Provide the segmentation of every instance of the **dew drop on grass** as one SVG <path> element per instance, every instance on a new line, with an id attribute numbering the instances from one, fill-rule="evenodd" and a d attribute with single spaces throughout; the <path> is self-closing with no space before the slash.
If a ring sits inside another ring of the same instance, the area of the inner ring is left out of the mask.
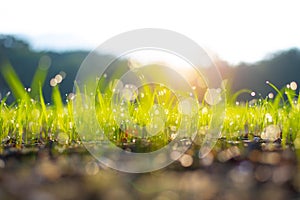
<path id="1" fill-rule="evenodd" d="M 172 140 L 176 139 L 177 135 L 176 133 L 172 133 L 170 137 L 171 141 Z"/>
<path id="2" fill-rule="evenodd" d="M 269 93 L 268 96 L 271 100 L 272 99 L 274 98 L 274 94 L 273 93 Z"/>
<path id="3" fill-rule="evenodd" d="M 69 93 L 67 98 L 70 100 L 74 100 L 75 96 L 75 94 L 73 93 Z"/>
<path id="4" fill-rule="evenodd" d="M 251 92 L 250 94 L 253 98 L 256 94 L 255 92 Z"/>
<path id="5" fill-rule="evenodd" d="M 177 127 L 175 126 L 170 126 L 170 130 L 173 132 L 176 132 L 177 131 Z"/>
<path id="6" fill-rule="evenodd" d="M 265 117 L 268 123 L 269 121 L 269 123 L 273 122 L 273 119 L 271 115 L 272 114 L 266 113 Z"/>
<path id="7" fill-rule="evenodd" d="M 50 80 L 50 86 L 55 87 L 57 84 L 57 80 L 53 78 Z"/>
<path id="8" fill-rule="evenodd" d="M 202 110 L 202 114 L 207 114 L 208 112 L 207 106 L 206 108 L 205 106 Z"/>
<path id="9" fill-rule="evenodd" d="M 294 81 L 290 83 L 290 87 L 292 90 L 296 90 L 297 88 L 297 83 Z"/>
<path id="10" fill-rule="evenodd" d="M 265 140 L 274 141 L 280 138 L 280 135 L 281 131 L 279 126 L 277 125 L 270 125 L 266 127 L 265 131 L 261 134 L 261 138 Z"/>
<path id="11" fill-rule="evenodd" d="M 69 140 L 69 136 L 65 133 L 64 132 L 60 132 L 59 134 L 58 132 L 57 139 L 58 143 L 64 145 L 62 144 L 67 144 Z"/>
<path id="12" fill-rule="evenodd" d="M 32 112 L 32 116 L 35 118 L 33 119 L 38 119 L 40 116 L 40 111 L 37 109 L 33 109 Z"/>
<path id="13" fill-rule="evenodd" d="M 59 74 L 58 73 L 55 77 L 55 79 L 57 83 L 61 83 L 63 79 L 63 77 Z"/>

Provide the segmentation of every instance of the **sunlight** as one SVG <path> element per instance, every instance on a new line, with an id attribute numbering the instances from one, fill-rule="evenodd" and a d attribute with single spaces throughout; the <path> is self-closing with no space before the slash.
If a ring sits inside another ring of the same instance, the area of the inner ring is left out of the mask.
<path id="1" fill-rule="evenodd" d="M 188 80 L 192 76 L 194 68 L 193 67 L 190 63 L 183 58 L 178 55 L 174 53 L 159 49 L 142 49 L 140 50 L 134 51 L 126 55 L 128 59 L 128 66 L 132 69 L 142 67 L 148 65 L 154 64 L 163 65 L 169 67 L 177 72 L 181 75 L 186 79 Z"/>

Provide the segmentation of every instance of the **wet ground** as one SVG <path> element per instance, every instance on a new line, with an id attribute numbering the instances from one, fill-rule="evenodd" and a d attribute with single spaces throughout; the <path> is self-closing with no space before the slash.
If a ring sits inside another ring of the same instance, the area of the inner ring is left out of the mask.
<path id="1" fill-rule="evenodd" d="M 145 199 L 169 200 L 184 199 L 263 199 L 279 200 L 284 199 L 300 199 L 300 166 L 297 161 L 296 151 L 288 146 L 283 149 L 280 144 L 275 143 L 243 142 L 233 142 L 219 141 L 218 147 L 203 159 L 199 159 L 197 149 L 193 146 L 183 157 L 166 168 L 154 172 L 142 174 L 129 174 L 110 169 L 99 163 L 80 145 L 72 145 L 67 148 L 55 144 L 23 148 L 19 150 L 12 146 L 2 149 L 0 160 L 0 199 L 46 200 L 65 199 Z"/>

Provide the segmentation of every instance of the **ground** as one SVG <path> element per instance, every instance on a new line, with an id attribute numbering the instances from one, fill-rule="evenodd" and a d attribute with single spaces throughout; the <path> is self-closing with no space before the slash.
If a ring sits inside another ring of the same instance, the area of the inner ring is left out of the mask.
<path id="1" fill-rule="evenodd" d="M 12 146 L 7 147 L 2 150 L 0 161 L 0 199 L 20 199 L 31 200 L 42 199 L 46 200 L 63 199 L 158 199 L 271 199 L 296 199 L 300 197 L 300 172 L 296 154 L 291 145 L 283 149 L 279 143 L 264 143 L 256 141 L 248 141 L 233 143 L 226 141 L 219 140 L 216 148 L 204 159 L 198 159 L 197 148 L 193 145 L 186 155 L 193 157 L 192 162 L 185 166 L 184 161 L 177 161 L 165 168 L 151 173 L 131 174 L 117 171 L 106 167 L 89 154 L 82 145 L 76 144 L 66 147 L 53 142 L 25 148 L 18 149 Z"/>

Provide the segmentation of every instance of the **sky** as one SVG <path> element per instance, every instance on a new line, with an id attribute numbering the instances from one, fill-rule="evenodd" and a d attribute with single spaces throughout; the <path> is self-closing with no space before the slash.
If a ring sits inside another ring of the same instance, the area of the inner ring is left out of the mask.
<path id="1" fill-rule="evenodd" d="M 176 0 L 120 0 L 94 1 L 90 0 L 80 1 L 72 1 L 46 0 L 42 1 L 30 0 L 23 1 L 13 0 L 8 1 L 0 0 L 0 34 L 14 34 L 28 40 L 33 48 L 39 50 L 57 50 L 61 51 L 73 49 L 80 49 L 91 50 L 110 38 L 124 32 L 141 28 L 159 28 L 168 29 L 183 34 L 218 56 L 232 64 L 236 64 L 240 62 L 254 62 L 260 60 L 274 52 L 293 47 L 300 47 L 300 28 L 299 24 L 300 14 L 300 1 L 286 0 L 269 1 L 253 0 L 248 1 L 234 0 L 209 0 L 205 1 L 197 0 L 180 1 Z"/>

